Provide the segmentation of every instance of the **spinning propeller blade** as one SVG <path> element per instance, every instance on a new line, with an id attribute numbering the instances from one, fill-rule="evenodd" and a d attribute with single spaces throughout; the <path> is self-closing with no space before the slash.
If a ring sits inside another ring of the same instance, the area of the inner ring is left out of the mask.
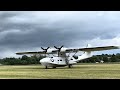
<path id="1" fill-rule="evenodd" d="M 50 47 L 47 48 L 47 49 L 48 50 Z"/>
<path id="2" fill-rule="evenodd" d="M 64 46 L 62 45 L 60 48 L 62 48 Z"/>
<path id="3" fill-rule="evenodd" d="M 54 48 L 58 49 L 55 45 Z"/>
<path id="4" fill-rule="evenodd" d="M 45 54 L 50 47 L 47 47 L 46 49 L 42 47 L 40 48 L 43 49 L 45 52 Z"/>
<path id="5" fill-rule="evenodd" d="M 41 49 L 45 50 L 42 46 Z"/>
<path id="6" fill-rule="evenodd" d="M 62 44 L 62 46 L 58 48 L 59 47 L 54 46 L 54 48 L 58 49 L 59 53 L 60 51 L 63 46 Z"/>

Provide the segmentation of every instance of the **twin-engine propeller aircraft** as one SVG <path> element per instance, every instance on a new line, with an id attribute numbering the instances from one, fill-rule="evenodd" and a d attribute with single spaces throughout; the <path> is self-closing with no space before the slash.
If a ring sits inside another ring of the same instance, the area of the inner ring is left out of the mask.
<path id="1" fill-rule="evenodd" d="M 45 65 L 46 70 L 48 67 L 52 67 L 54 68 L 58 67 L 67 66 L 70 68 L 71 68 L 71 66 L 82 60 L 84 60 L 84 59 L 92 57 L 93 54 L 91 53 L 94 51 L 111 50 L 109 49 L 119 49 L 120 47 L 120 46 L 109 46 L 95 47 L 91 47 L 91 46 L 89 43 L 86 48 L 79 48 L 75 49 L 75 48 L 73 49 L 65 48 L 62 46 L 58 48 L 59 47 L 54 46 L 54 49 L 49 47 L 45 49 L 41 47 L 41 49 L 44 51 L 32 52 L 20 52 L 15 54 L 19 55 L 34 54 L 41 54 L 50 55 L 50 54 L 53 56 L 47 56 L 44 58 L 40 60 L 40 62 L 44 67 Z M 78 52 L 79 52 L 81 51 L 85 52 L 81 55 L 74 55 Z M 73 55 L 70 55 L 70 53 L 73 53 Z M 57 56 L 54 56 L 54 54 L 57 54 Z"/>

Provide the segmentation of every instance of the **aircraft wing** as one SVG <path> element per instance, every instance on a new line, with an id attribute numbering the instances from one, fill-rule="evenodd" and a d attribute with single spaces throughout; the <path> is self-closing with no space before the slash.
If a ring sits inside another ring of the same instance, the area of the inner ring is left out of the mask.
<path id="1" fill-rule="evenodd" d="M 39 52 L 20 52 L 16 53 L 17 55 L 30 54 L 45 54 L 45 52 L 43 51 Z"/>
<path id="2" fill-rule="evenodd" d="M 55 54 L 59 51 L 58 50 L 54 50 L 51 52 L 47 52 L 47 53 L 44 51 L 32 52 L 19 52 L 15 54 L 19 55 L 30 54 Z"/>
<path id="3" fill-rule="evenodd" d="M 120 49 L 120 46 L 103 46 L 101 47 L 91 47 L 85 48 L 71 49 L 67 49 L 63 52 L 66 53 L 74 52 L 83 51 L 88 51 L 86 52 L 93 51 L 100 51 L 105 50 L 116 49 Z M 39 51 L 37 52 L 20 52 L 16 53 L 17 55 L 30 54 L 46 54 L 45 51 Z M 58 50 L 54 50 L 51 52 L 47 52 L 47 54 L 57 54 Z"/>
<path id="4" fill-rule="evenodd" d="M 118 46 L 104 46 L 100 47 L 89 47 L 91 48 L 87 47 L 89 48 L 84 48 L 72 49 L 67 49 L 66 52 L 71 52 L 84 51 L 89 51 L 87 52 L 92 51 L 100 51 L 105 50 L 116 49 L 120 49 L 120 47 Z"/>

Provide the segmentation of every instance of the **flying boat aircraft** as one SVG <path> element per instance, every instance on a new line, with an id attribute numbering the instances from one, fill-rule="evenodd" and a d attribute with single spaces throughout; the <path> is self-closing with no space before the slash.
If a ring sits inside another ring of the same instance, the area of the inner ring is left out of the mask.
<path id="1" fill-rule="evenodd" d="M 76 64 L 80 61 L 91 57 L 93 56 L 93 53 L 91 52 L 98 51 L 107 50 L 116 49 L 120 49 L 120 46 L 107 46 L 95 47 L 91 47 L 91 46 L 89 43 L 86 48 L 67 48 L 63 47 L 63 45 L 60 47 L 53 46 L 55 47 L 53 48 L 49 48 L 51 47 L 46 48 L 46 49 L 42 47 L 40 48 L 44 51 L 32 52 L 19 52 L 15 54 L 20 55 L 35 54 L 41 54 L 50 55 L 50 54 L 53 56 L 47 56 L 44 58 L 40 60 L 40 62 L 44 67 L 45 65 L 46 70 L 49 66 L 50 67 L 54 68 L 59 67 L 68 66 L 70 69 L 72 66 L 72 65 Z M 85 52 L 81 55 L 76 55 L 76 53 L 81 52 L 79 51 Z M 72 55 L 70 55 L 70 53 L 75 53 Z M 55 53 L 57 56 L 54 56 Z"/>

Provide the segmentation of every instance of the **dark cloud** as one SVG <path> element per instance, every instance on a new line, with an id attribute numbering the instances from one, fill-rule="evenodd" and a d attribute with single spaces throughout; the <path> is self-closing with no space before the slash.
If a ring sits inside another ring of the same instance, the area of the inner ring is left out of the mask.
<path id="1" fill-rule="evenodd" d="M 11 55 L 10 53 L 14 53 L 18 51 L 33 50 L 37 48 L 44 47 L 49 47 L 47 46 L 53 47 L 54 45 L 59 46 L 63 45 L 67 47 L 80 47 L 84 45 L 90 41 L 91 42 L 97 42 L 92 44 L 96 45 L 101 40 L 113 39 L 120 35 L 119 32 L 120 34 L 119 28 L 120 30 L 119 22 L 120 24 L 120 17 L 119 19 L 120 12 L 78 12 L 80 11 L 74 12 L 48 12 L 44 11 L 46 12 L 38 11 L 40 12 L 35 11 L 29 12 L 30 11 L 22 12 L 18 11 L 12 12 L 11 12 L 4 11 L 0 12 L 0 48 L 2 52 L 6 53 L 6 54 L 0 56 L 1 57 L 6 57 L 5 55 L 9 54 L 7 52 Z M 96 40 L 96 38 L 100 38 L 100 40 Z"/>

